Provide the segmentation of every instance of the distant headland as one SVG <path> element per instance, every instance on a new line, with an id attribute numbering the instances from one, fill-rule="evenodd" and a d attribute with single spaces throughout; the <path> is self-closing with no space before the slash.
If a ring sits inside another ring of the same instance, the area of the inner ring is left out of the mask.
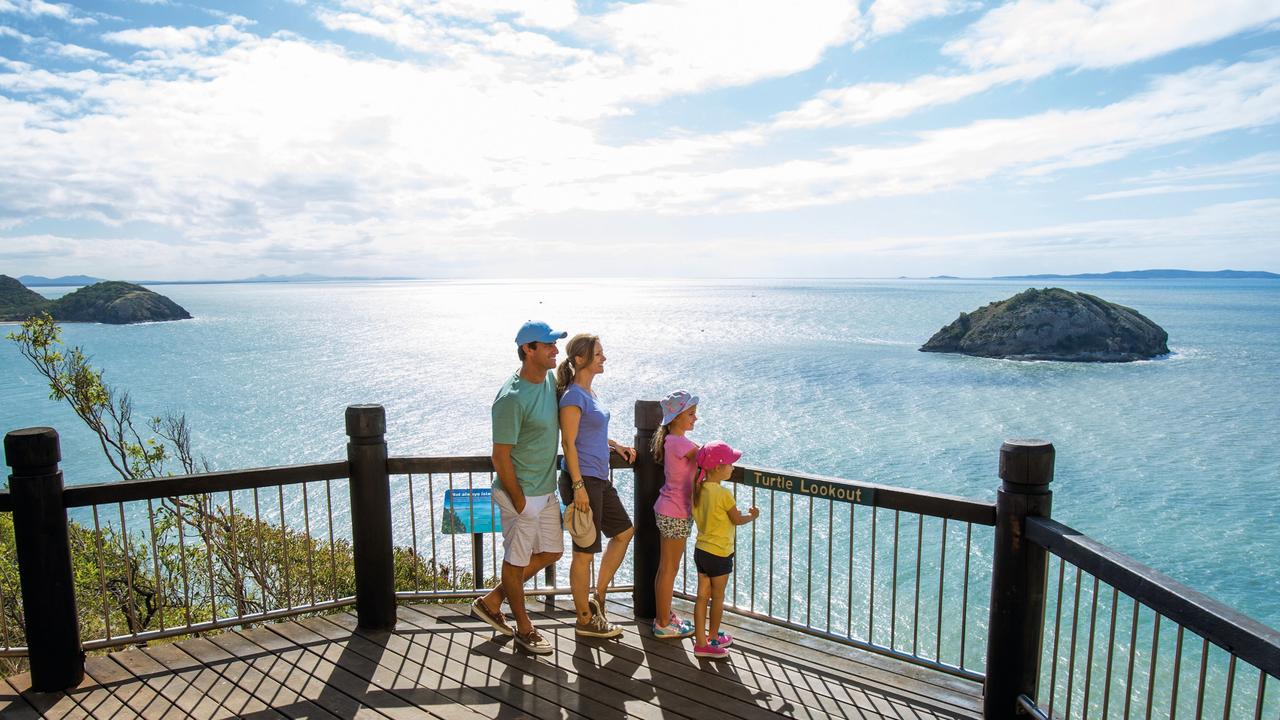
<path id="1" fill-rule="evenodd" d="M 402 281 L 419 279 L 414 277 L 389 276 L 381 277 L 355 276 L 327 276 L 310 273 L 291 275 L 280 275 L 270 276 L 262 274 L 248 278 L 225 280 L 141 280 L 129 281 L 137 285 L 181 285 L 275 283 L 364 282 L 369 281 Z M 32 275 L 22 275 L 16 279 L 27 287 L 64 287 L 83 286 L 103 282 L 102 278 L 83 275 L 71 275 L 52 278 Z"/>
<path id="2" fill-rule="evenodd" d="M 927 279 L 948 280 L 971 279 L 1006 280 L 1048 280 L 1071 279 L 1107 280 L 1150 279 L 1280 279 L 1280 274 L 1263 271 L 1239 271 L 1235 270 L 1199 271 L 1176 269 L 1148 269 L 1131 271 L 1116 271 L 1101 273 L 1061 274 L 1035 274 L 996 276 L 985 278 L 963 278 L 947 275 L 932 276 Z"/>
<path id="3" fill-rule="evenodd" d="M 56 320 L 64 322 L 95 322 L 109 324 L 127 324 L 188 319 L 192 317 L 189 312 L 168 298 L 136 284 L 116 281 L 97 282 L 70 293 L 56 300 L 50 300 L 31 290 L 14 278 L 0 274 L 0 321 L 22 321 L 34 315 L 47 312 Z"/>

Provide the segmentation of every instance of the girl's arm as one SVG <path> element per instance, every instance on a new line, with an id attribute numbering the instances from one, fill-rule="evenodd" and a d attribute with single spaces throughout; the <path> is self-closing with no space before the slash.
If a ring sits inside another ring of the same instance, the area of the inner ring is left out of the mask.
<path id="1" fill-rule="evenodd" d="M 583 481 L 576 449 L 576 440 L 578 433 L 581 416 L 581 409 L 574 406 L 566 406 L 559 409 L 560 430 L 566 470 L 569 474 L 574 487 L 573 494 L 573 503 L 579 511 L 584 512 L 589 508 L 589 497 L 584 486 L 580 485 Z"/>
<path id="2" fill-rule="evenodd" d="M 751 522 L 758 518 L 760 512 L 758 507 L 752 506 L 746 514 L 741 513 L 738 508 L 735 506 L 729 509 L 728 514 L 731 521 L 734 525 L 743 525 Z"/>

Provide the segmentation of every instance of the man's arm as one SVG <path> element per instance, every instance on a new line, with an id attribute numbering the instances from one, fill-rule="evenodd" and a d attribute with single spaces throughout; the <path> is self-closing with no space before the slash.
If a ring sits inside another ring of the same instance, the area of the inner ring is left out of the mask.
<path id="1" fill-rule="evenodd" d="M 526 503 L 525 497 L 516 477 L 514 463 L 511 456 L 513 445 L 507 444 L 493 443 L 492 461 L 501 486 L 511 499 L 513 505 L 517 513 L 522 513 Z"/>

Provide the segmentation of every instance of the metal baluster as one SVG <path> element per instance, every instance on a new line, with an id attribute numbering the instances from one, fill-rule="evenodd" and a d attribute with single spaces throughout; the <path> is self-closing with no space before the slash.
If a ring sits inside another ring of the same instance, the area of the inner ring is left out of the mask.
<path id="1" fill-rule="evenodd" d="M 1134 670 L 1136 653 L 1137 635 L 1139 621 L 1140 605 L 1135 597 L 1133 605 L 1128 664 L 1125 691 L 1124 720 L 1128 720 L 1130 711 L 1133 687 Z"/>
<path id="2" fill-rule="evenodd" d="M 852 616 L 852 601 L 854 564 L 854 540 L 856 525 L 856 507 L 855 503 L 849 503 L 849 524 L 848 557 L 847 598 L 846 608 L 847 614 L 846 622 L 847 636 L 853 639 Z"/>
<path id="3" fill-rule="evenodd" d="M 125 565 L 125 571 L 126 587 L 129 599 L 128 604 L 132 605 L 136 600 L 136 595 L 134 589 L 133 576 L 129 537 L 123 502 L 118 502 L 118 512 L 121 524 L 119 535 L 122 547 Z M 136 635 L 139 631 L 130 624 L 128 628 L 129 634 Z"/>
<path id="4" fill-rule="evenodd" d="M 896 596 L 898 573 L 898 565 L 900 534 L 900 510 L 894 510 L 894 534 L 891 582 L 890 625 L 890 635 L 889 648 L 896 649 L 896 617 L 897 613 Z"/>
<path id="5" fill-rule="evenodd" d="M 491 546 L 490 551 L 492 577 L 500 580 L 500 576 L 498 568 L 498 560 L 497 539 L 498 533 L 489 533 Z M 496 505 L 493 501 L 491 492 L 490 498 L 491 508 L 491 516 L 500 517 L 500 512 Z M 489 473 L 489 478 L 491 487 L 494 479 L 493 473 Z"/>
<path id="6" fill-rule="evenodd" d="M 795 495 L 788 495 L 788 531 L 787 564 L 791 571 L 786 573 L 787 577 L 787 606 L 786 621 L 793 622 L 792 611 L 793 581 L 794 571 L 794 549 L 793 545 L 794 535 L 794 505 Z"/>
<path id="7" fill-rule="evenodd" d="M 874 644 L 874 616 L 875 594 L 875 573 L 877 554 L 877 531 L 878 507 L 872 506 L 871 543 L 871 554 L 869 586 L 870 590 L 868 604 L 868 643 Z"/>
<path id="8" fill-rule="evenodd" d="M 451 560 L 449 568 L 449 582 L 450 588 L 456 584 L 457 561 L 456 546 L 456 541 L 457 533 L 454 532 L 449 535 L 451 554 Z M 450 492 L 454 489 L 453 478 L 453 472 L 448 472 L 447 477 L 448 487 L 446 493 Z M 534 577 L 534 588 L 538 586 L 538 578 Z"/>
<path id="9" fill-rule="evenodd" d="M 1199 718 L 1203 717 L 1203 706 L 1209 645 L 1208 639 L 1204 637 L 1203 641 L 1200 662 L 1200 671 L 1197 691 L 1196 712 L 1195 717 Z"/>
<path id="10" fill-rule="evenodd" d="M 774 512 L 775 506 L 775 498 L 778 491 L 771 491 L 769 495 L 770 499 L 770 516 L 769 563 L 769 588 L 768 615 L 773 618 L 774 584 L 774 574 L 771 569 L 776 568 L 774 548 L 775 546 L 775 525 L 776 513 Z"/>
<path id="11" fill-rule="evenodd" d="M 935 660 L 940 663 L 942 662 L 941 653 L 941 648 L 943 632 L 943 605 L 946 565 L 946 551 L 948 535 L 948 520 L 943 518 L 941 534 L 941 542 L 939 568 L 939 578 L 937 612 L 936 635 Z"/>
<path id="12" fill-rule="evenodd" d="M 192 625 L 191 610 L 191 587 L 185 548 L 185 531 L 183 527 L 184 519 L 182 508 L 175 503 L 175 511 L 180 553 L 180 567 L 183 579 L 184 609 L 184 617 L 188 626 Z"/>
<path id="13" fill-rule="evenodd" d="M 162 575 L 160 571 L 159 557 L 154 518 L 154 507 L 152 498 L 147 498 L 147 504 L 151 551 L 155 576 L 158 618 L 160 628 L 166 628 L 164 613 L 165 607 Z M 0 613 L 0 623 L 3 622 L 3 613 Z M 0 606 L 3 606 L 3 600 L 0 596 Z M 6 647 L 7 645 L 7 635 L 6 631 Z"/>
<path id="14" fill-rule="evenodd" d="M 1104 695 L 1102 709 L 1102 717 L 1107 718 L 1109 711 L 1109 701 L 1112 677 L 1115 633 L 1118 601 L 1118 590 L 1112 587 L 1111 606 L 1104 687 Z"/>
<path id="15" fill-rule="evenodd" d="M 432 578 L 433 592 L 439 592 L 440 568 L 440 564 L 437 549 L 435 528 L 437 527 L 434 521 L 434 496 L 433 481 L 434 473 L 428 473 L 428 494 L 431 500 L 428 507 L 429 511 L 429 522 L 431 537 L 431 547 L 433 567 L 432 568 Z"/>
<path id="16" fill-rule="evenodd" d="M 833 554 L 834 526 L 834 500 L 828 498 L 828 551 L 826 556 L 827 572 L 827 588 L 826 595 L 827 599 L 825 616 L 826 626 L 826 632 L 832 633 L 831 607 L 832 597 L 832 584 L 834 571 Z"/>
<path id="17" fill-rule="evenodd" d="M 1229 720 L 1231 713 L 1232 698 L 1234 689 L 1234 679 L 1237 659 L 1235 655 L 1231 654 L 1229 660 L 1224 703 L 1223 716 L 1223 720 Z"/>
<path id="18" fill-rule="evenodd" d="M 1159 635 L 1161 616 L 1157 611 L 1154 615 L 1154 620 L 1151 661 L 1149 670 L 1148 683 L 1146 702 L 1146 720 L 1150 720 L 1153 707 L 1154 690 L 1156 679 L 1156 667 L 1159 645 Z"/>
<path id="19" fill-rule="evenodd" d="M 739 571 L 735 566 L 735 571 L 732 575 L 731 606 L 738 607 L 738 596 L 737 587 Z M 734 482 L 732 491 L 735 509 L 739 504 L 739 484 Z M 735 527 L 734 532 L 735 542 L 734 547 L 736 556 L 737 538 L 740 527 Z M 610 469 L 610 475 L 612 478 L 612 469 Z"/>
<path id="20" fill-rule="evenodd" d="M 237 548 L 238 523 L 234 502 L 234 493 L 228 489 L 228 513 L 227 517 L 230 551 L 232 559 L 231 564 L 236 602 L 236 617 L 243 617 L 244 603 L 246 589 L 241 572 L 241 560 Z"/>
<path id="21" fill-rule="evenodd" d="M 304 527 L 307 551 L 307 564 L 308 598 L 311 606 L 315 605 L 314 548 L 314 543 L 309 520 L 309 490 L 308 483 L 303 482 L 301 486 L 302 492 L 304 516 Z"/>
<path id="22" fill-rule="evenodd" d="M 918 655 L 918 642 L 920 595 L 920 590 L 922 567 L 923 514 L 918 516 L 915 576 L 915 592 L 913 612 L 912 647 L 912 655 Z"/>
<path id="23" fill-rule="evenodd" d="M 751 589 L 750 608 L 753 613 L 755 611 L 756 597 L 755 587 L 756 587 L 757 564 L 756 543 L 756 523 L 752 523 L 751 546 Z M 756 506 L 756 486 L 751 487 L 752 506 Z M 772 517 L 770 517 L 770 524 L 772 524 Z"/>
<path id="24" fill-rule="evenodd" d="M 285 607 L 290 610 L 293 606 L 293 586 L 291 573 L 289 552 L 290 546 L 283 493 L 283 485 L 277 485 L 281 527 L 281 546 L 283 587 L 285 595 Z"/>
<path id="25" fill-rule="evenodd" d="M 474 503 L 470 502 L 470 496 L 473 495 L 474 485 L 473 473 L 468 470 L 467 477 L 467 487 L 469 498 L 468 506 L 469 522 L 468 528 L 474 529 L 476 525 L 474 511 L 475 510 Z M 474 546 L 473 544 L 472 561 L 472 570 L 473 576 L 471 584 L 474 588 L 477 584 L 476 579 L 483 580 L 483 568 L 474 562 Z M 461 586 L 455 579 L 455 587 Z M 593 568 L 591 577 L 596 577 Z M 553 498 L 552 502 L 557 502 L 557 499 Z"/>
<path id="26" fill-rule="evenodd" d="M 1261 720 L 1264 706 L 1264 702 L 1267 679 L 1266 671 L 1260 670 L 1259 675 L 1258 689 L 1257 693 L 1254 716 L 1255 720 Z"/>
<path id="27" fill-rule="evenodd" d="M 960 668 L 965 669 L 965 649 L 967 637 L 967 611 L 969 588 L 972 523 L 966 523 L 966 538 L 964 560 L 961 624 L 960 651 Z"/>
<path id="28" fill-rule="evenodd" d="M 258 576 L 262 583 L 260 590 L 262 594 L 262 610 L 269 610 L 273 604 L 267 597 L 268 586 L 270 582 L 265 557 L 265 546 L 262 536 L 262 524 L 260 506 L 260 497 L 258 488 L 254 487 L 252 491 L 254 510 L 254 518 L 255 536 L 257 543 L 257 557 L 260 571 Z"/>
<path id="29" fill-rule="evenodd" d="M 1084 693 L 1082 705 L 1082 720 L 1087 720 L 1089 712 L 1089 701 L 1091 688 L 1094 644 L 1094 640 L 1096 632 L 1096 624 L 1099 581 L 1095 575 L 1093 584 L 1089 625 L 1089 634 L 1086 657 L 1086 675 L 1084 685 Z"/>
<path id="30" fill-rule="evenodd" d="M 4 612 L 0 612 L 0 632 L 3 636 L 3 646 L 6 650 L 12 647 L 12 639 Z M 6 602 L 4 590 L 4 583 L 0 583 L 0 608 L 8 606 Z"/>
<path id="31" fill-rule="evenodd" d="M 806 581 L 807 587 L 806 594 L 806 620 L 805 624 L 807 628 L 812 628 L 812 600 L 813 560 L 812 549 L 813 551 L 813 508 L 814 502 L 811 495 L 808 499 L 808 511 L 807 556 Z"/>
<path id="32" fill-rule="evenodd" d="M 1066 694 L 1066 720 L 1070 720 L 1072 707 L 1074 678 L 1074 670 L 1078 630 L 1079 605 L 1082 571 L 1078 566 L 1075 573 L 1075 581 L 1073 608 L 1071 623 L 1072 627 L 1069 649 L 1068 680 Z"/>
<path id="33" fill-rule="evenodd" d="M 100 600 L 103 612 L 104 624 L 104 634 L 106 638 L 112 637 L 109 609 L 107 601 L 102 544 L 102 533 L 98 513 L 98 507 L 95 503 L 92 507 L 94 524 L 97 556 L 97 564 L 100 582 Z M 188 608 L 188 625 L 189 623 L 189 606 Z"/>
<path id="34" fill-rule="evenodd" d="M 331 492 L 332 480 L 325 480 L 325 489 L 328 523 L 329 546 L 331 563 L 331 599 L 336 601 L 338 598 L 337 587 L 336 544 L 334 534 L 334 519 Z"/>
<path id="35" fill-rule="evenodd" d="M 211 613 L 211 617 L 214 622 L 218 620 L 216 584 L 213 563 L 214 544 L 206 541 L 204 548 L 209 579 L 209 598 Z M 203 526 L 209 538 L 213 538 L 212 523 L 213 502 L 208 494 L 203 494 L 201 502 L 203 507 L 207 509 L 207 514 L 202 511 L 202 518 Z"/>
<path id="36" fill-rule="evenodd" d="M 408 495 L 410 507 L 411 545 L 413 554 L 413 560 L 411 564 L 413 585 L 413 589 L 415 593 L 420 590 L 420 586 L 418 574 L 418 559 L 419 555 L 418 550 L 416 526 L 416 508 L 414 491 L 413 474 L 408 474 Z"/>
<path id="37" fill-rule="evenodd" d="M 1059 569 L 1057 585 L 1054 630 L 1054 640 L 1052 648 L 1052 658 L 1050 684 L 1049 716 L 1052 717 L 1055 704 L 1057 683 L 1056 679 L 1059 657 L 1058 651 L 1061 632 L 1061 619 L 1062 599 L 1065 576 L 1065 560 L 1059 557 Z"/>
<path id="38" fill-rule="evenodd" d="M 1177 711 L 1177 705 L 1180 680 L 1182 647 L 1184 631 L 1184 628 L 1180 623 L 1177 628 L 1175 650 L 1171 695 L 1170 720 L 1175 720 Z"/>

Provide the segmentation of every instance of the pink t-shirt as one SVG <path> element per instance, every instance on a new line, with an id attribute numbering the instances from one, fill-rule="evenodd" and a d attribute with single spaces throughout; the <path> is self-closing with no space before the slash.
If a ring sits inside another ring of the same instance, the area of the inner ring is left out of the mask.
<path id="1" fill-rule="evenodd" d="M 687 456 L 698 446 L 685 436 L 668 434 L 664 440 L 664 467 L 665 481 L 654 507 L 656 513 L 677 518 L 690 518 L 692 505 L 691 493 L 696 467 L 695 458 Z"/>

